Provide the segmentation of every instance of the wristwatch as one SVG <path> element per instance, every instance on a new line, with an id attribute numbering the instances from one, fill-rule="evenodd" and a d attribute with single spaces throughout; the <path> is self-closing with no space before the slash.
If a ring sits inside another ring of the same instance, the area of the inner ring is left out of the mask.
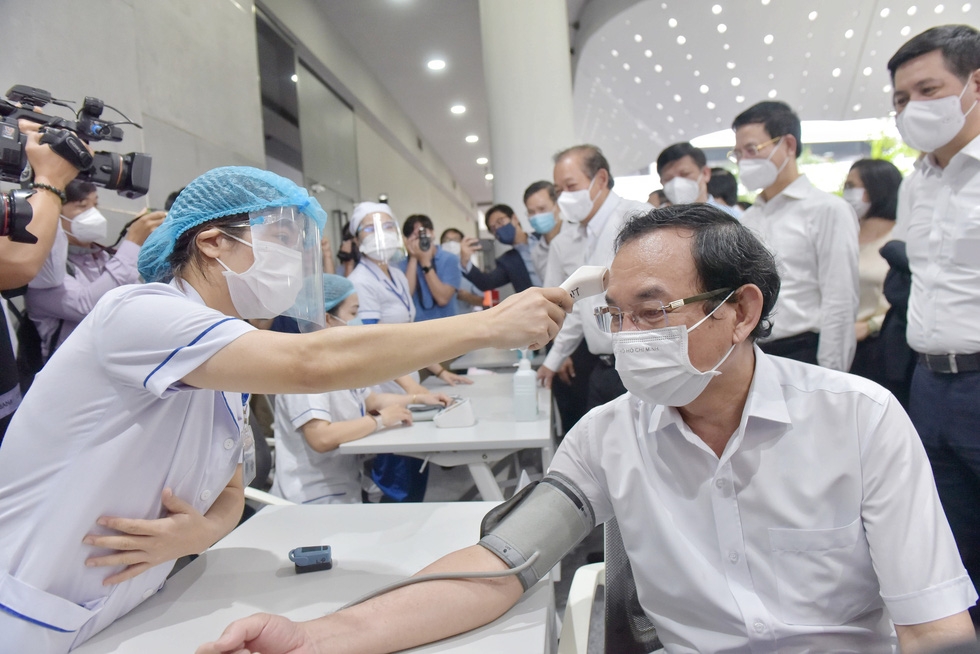
<path id="1" fill-rule="evenodd" d="M 382 430 L 385 426 L 382 417 L 380 413 L 373 415 L 376 423 L 375 432 Z"/>
<path id="2" fill-rule="evenodd" d="M 431 266 L 426 266 L 424 265 L 420 267 L 424 274 L 426 274 L 434 268 Z"/>

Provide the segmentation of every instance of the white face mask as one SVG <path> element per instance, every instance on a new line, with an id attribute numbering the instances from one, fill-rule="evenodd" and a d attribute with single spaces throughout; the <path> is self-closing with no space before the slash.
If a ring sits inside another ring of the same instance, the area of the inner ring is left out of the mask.
<path id="1" fill-rule="evenodd" d="M 360 247 L 363 254 L 376 261 L 383 262 L 395 262 L 400 260 L 405 257 L 401 236 L 397 231 L 383 230 L 379 239 L 375 236 L 369 236 Z"/>
<path id="2" fill-rule="evenodd" d="M 694 401 L 703 391 L 712 378 L 721 374 L 718 370 L 734 349 L 734 344 L 713 368 L 703 372 L 694 367 L 690 360 L 688 350 L 688 333 L 698 327 L 730 298 L 734 290 L 714 310 L 688 329 L 681 325 L 643 331 L 620 332 L 613 334 L 613 346 L 616 359 L 616 368 L 626 389 L 635 396 L 652 405 L 684 406 Z"/>
<path id="3" fill-rule="evenodd" d="M 89 243 L 102 240 L 106 238 L 108 225 L 107 220 L 97 208 L 93 207 L 80 213 L 72 219 L 62 216 L 70 223 L 69 228 L 70 234 L 77 240 L 84 243 Z"/>
<path id="4" fill-rule="evenodd" d="M 911 148 L 927 153 L 931 153 L 952 141 L 964 126 L 966 118 L 977 105 L 976 100 L 965 114 L 961 108 L 961 99 L 970 85 L 969 81 L 959 95 L 930 100 L 909 101 L 901 113 L 896 116 L 896 126 L 905 143 Z"/>
<path id="5" fill-rule="evenodd" d="M 588 189 L 583 189 L 576 191 L 564 191 L 559 195 L 557 203 L 559 207 L 563 220 L 572 224 L 576 224 L 581 222 L 587 218 L 592 210 L 594 203 L 590 194 L 596 178 L 592 178 Z"/>
<path id="6" fill-rule="evenodd" d="M 869 201 L 864 200 L 865 188 L 849 188 L 843 190 L 843 198 L 855 211 L 859 219 L 865 216 L 871 204 Z"/>
<path id="7" fill-rule="evenodd" d="M 457 241 L 447 241 L 441 245 L 441 249 L 445 251 L 455 255 L 458 257 L 461 253 L 461 243 Z"/>
<path id="8" fill-rule="evenodd" d="M 789 161 L 788 155 L 778 169 L 770 159 L 782 143 L 781 137 L 766 159 L 742 159 L 739 163 L 739 179 L 746 188 L 751 191 L 768 188 L 775 182 L 779 174 Z"/>
<path id="9" fill-rule="evenodd" d="M 251 243 L 222 231 L 226 236 L 253 248 L 254 264 L 242 274 L 234 272 L 218 258 L 218 263 L 225 268 L 224 273 L 232 302 L 240 317 L 248 319 L 267 319 L 276 317 L 292 307 L 302 287 L 303 262 L 301 253 L 281 244 L 260 240 Z"/>
<path id="10" fill-rule="evenodd" d="M 699 182 L 678 176 L 664 184 L 664 192 L 672 204 L 686 204 L 695 202 L 700 194 Z"/>

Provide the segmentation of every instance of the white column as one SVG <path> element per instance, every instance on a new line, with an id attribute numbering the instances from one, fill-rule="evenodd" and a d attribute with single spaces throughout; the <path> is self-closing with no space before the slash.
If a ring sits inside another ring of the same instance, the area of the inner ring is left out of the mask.
<path id="1" fill-rule="evenodd" d="M 542 179 L 552 180 L 553 165 L 552 156 L 562 149 L 575 144 L 573 117 L 570 52 L 566 0 L 479 0 L 484 70 L 489 104 L 491 169 L 494 175 L 494 201 L 508 204 L 523 216 L 522 192 L 531 183 Z"/>

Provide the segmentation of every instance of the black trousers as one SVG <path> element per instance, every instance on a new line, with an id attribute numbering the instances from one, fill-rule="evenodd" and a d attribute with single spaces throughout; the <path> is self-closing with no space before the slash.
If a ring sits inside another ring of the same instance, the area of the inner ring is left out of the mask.
<path id="1" fill-rule="evenodd" d="M 798 335 L 759 343 L 760 348 L 767 354 L 788 358 L 818 366 L 817 353 L 819 341 L 819 334 L 814 332 L 807 332 Z"/>
<path id="2" fill-rule="evenodd" d="M 561 420 L 563 434 L 568 432 L 588 410 L 589 387 L 591 374 L 598 362 L 598 357 L 589 351 L 584 339 L 571 356 L 576 375 L 568 385 L 555 375 L 552 382 L 552 390 Z"/>

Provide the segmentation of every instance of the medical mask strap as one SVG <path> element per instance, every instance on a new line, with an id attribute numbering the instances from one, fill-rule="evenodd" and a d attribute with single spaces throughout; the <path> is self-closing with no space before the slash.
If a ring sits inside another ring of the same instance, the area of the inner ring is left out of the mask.
<path id="1" fill-rule="evenodd" d="M 968 78 L 967 82 L 958 97 L 959 100 L 961 101 L 967 90 L 970 86 L 970 82 L 972 78 L 972 75 L 977 71 L 973 71 Z M 977 105 L 978 101 L 976 99 L 969 109 L 962 115 L 966 118 L 973 110 Z"/>
<path id="2" fill-rule="evenodd" d="M 784 138 L 785 137 L 781 136 L 773 148 L 773 150 L 767 158 L 767 161 L 771 162 L 771 158 L 777 149 L 781 144 Z M 789 160 L 789 156 L 788 153 L 785 157 L 783 162 L 777 170 L 777 177 L 779 173 L 780 174 L 787 164 Z"/>
<path id="3" fill-rule="evenodd" d="M 725 297 L 723 301 L 716 306 L 712 311 L 700 320 L 687 330 L 688 334 L 698 327 L 714 314 L 717 310 L 731 298 L 735 291 L 733 290 Z"/>
<path id="4" fill-rule="evenodd" d="M 253 248 L 254 250 L 252 243 L 228 233 L 218 227 L 219 232 L 227 237 Z M 216 261 L 228 272 L 236 275 L 240 275 L 242 273 L 237 273 L 234 271 L 218 258 L 216 257 Z"/>

